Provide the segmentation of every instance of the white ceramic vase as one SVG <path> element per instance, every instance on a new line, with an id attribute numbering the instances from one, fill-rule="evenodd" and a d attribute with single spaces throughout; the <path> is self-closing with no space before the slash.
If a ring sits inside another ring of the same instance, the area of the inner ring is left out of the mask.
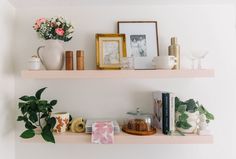
<path id="1" fill-rule="evenodd" d="M 196 133 L 198 128 L 199 118 L 199 112 L 197 111 L 193 113 L 187 112 L 184 113 L 188 115 L 188 117 L 187 122 L 192 126 L 188 129 L 181 129 L 183 128 L 176 127 L 176 129 L 184 133 Z M 178 119 L 181 114 L 178 112 L 176 112 L 176 118 L 178 122 Z"/>
<path id="2" fill-rule="evenodd" d="M 46 70 L 61 70 L 63 68 L 64 62 L 64 49 L 61 41 L 57 40 L 46 40 L 46 42 L 45 46 L 40 46 L 37 51 L 38 56 L 40 59 L 42 63 Z"/>

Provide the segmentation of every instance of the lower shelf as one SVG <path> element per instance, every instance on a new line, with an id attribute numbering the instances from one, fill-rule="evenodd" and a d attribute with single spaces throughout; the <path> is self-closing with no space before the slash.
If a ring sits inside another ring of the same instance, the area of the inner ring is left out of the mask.
<path id="1" fill-rule="evenodd" d="M 184 136 L 172 136 L 164 135 L 159 132 L 157 134 L 149 136 L 140 136 L 130 135 L 123 132 L 119 133 L 119 134 L 115 135 L 115 144 L 212 144 L 213 142 L 213 136 L 201 136 L 192 134 Z M 61 134 L 55 134 L 55 139 L 57 144 L 91 144 L 91 135 L 83 133 L 79 134 L 75 133 L 68 132 Z M 36 136 L 32 139 L 21 139 L 22 144 L 23 143 L 45 143 L 45 142 L 40 135 Z"/>

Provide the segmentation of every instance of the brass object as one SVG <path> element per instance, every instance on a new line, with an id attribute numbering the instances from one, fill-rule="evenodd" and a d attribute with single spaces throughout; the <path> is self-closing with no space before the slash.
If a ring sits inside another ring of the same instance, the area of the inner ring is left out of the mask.
<path id="1" fill-rule="evenodd" d="M 120 69 L 121 67 L 121 57 L 126 57 L 126 41 L 125 34 L 96 34 L 96 57 L 97 69 Z"/>
<path id="2" fill-rule="evenodd" d="M 177 62 L 176 66 L 172 69 L 180 69 L 180 46 L 177 42 L 177 38 L 176 37 L 172 37 L 171 40 L 171 44 L 168 48 L 168 54 L 171 56 L 175 56 L 176 58 L 176 64 Z"/>
<path id="3" fill-rule="evenodd" d="M 65 52 L 66 58 L 66 70 L 73 70 L 73 51 L 67 51 Z"/>
<path id="4" fill-rule="evenodd" d="M 84 70 L 84 51 L 82 50 L 77 50 L 76 53 L 76 64 L 77 68 L 76 66 L 77 70 Z"/>

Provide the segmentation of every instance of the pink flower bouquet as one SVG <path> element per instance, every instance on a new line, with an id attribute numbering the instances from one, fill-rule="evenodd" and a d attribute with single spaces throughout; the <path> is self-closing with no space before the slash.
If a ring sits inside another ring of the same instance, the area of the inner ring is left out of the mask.
<path id="1" fill-rule="evenodd" d="M 37 19 L 33 27 L 36 32 L 38 33 L 39 37 L 44 39 L 46 40 L 53 39 L 57 40 L 61 40 L 65 42 L 66 42 L 72 39 L 72 34 L 74 31 L 74 27 L 69 23 L 61 17 L 55 17 L 50 19 L 42 18 Z"/>

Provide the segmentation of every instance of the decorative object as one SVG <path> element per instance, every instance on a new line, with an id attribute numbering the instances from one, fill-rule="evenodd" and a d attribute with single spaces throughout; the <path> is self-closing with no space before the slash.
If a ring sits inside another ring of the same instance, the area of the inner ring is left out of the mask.
<path id="1" fill-rule="evenodd" d="M 47 40 L 45 46 L 40 46 L 37 50 L 37 54 L 46 70 L 61 70 L 64 64 L 64 49 L 61 42 L 57 40 Z M 41 53 L 40 50 L 43 49 L 43 50 Z"/>
<path id="2" fill-rule="evenodd" d="M 176 66 L 177 62 L 176 64 L 176 57 L 174 56 L 157 56 L 153 58 L 152 63 L 155 67 L 157 69 L 171 69 Z"/>
<path id="3" fill-rule="evenodd" d="M 28 139 L 34 137 L 37 132 L 40 131 L 39 132 L 45 141 L 55 143 L 55 140 L 52 131 L 56 123 L 56 119 L 55 118 L 50 116 L 51 111 L 52 113 L 53 106 L 57 105 L 57 100 L 53 100 L 49 102 L 47 100 L 41 99 L 41 95 L 46 88 L 46 87 L 41 89 L 36 92 L 35 96 L 28 96 L 26 95 L 19 98 L 22 101 L 18 103 L 19 108 L 21 111 L 22 115 L 17 117 L 17 121 L 23 121 L 25 124 L 25 128 L 28 130 L 26 130 L 19 136 L 25 139 Z"/>
<path id="4" fill-rule="evenodd" d="M 65 54 L 66 58 L 65 62 L 66 60 L 66 67 L 65 65 L 67 71 L 68 70 L 73 70 L 73 51 L 66 51 Z"/>
<path id="5" fill-rule="evenodd" d="M 176 58 L 176 64 L 173 69 L 180 69 L 180 47 L 178 43 L 177 42 L 177 37 L 172 37 L 171 40 L 171 44 L 168 48 L 168 54 L 171 56 L 175 56 Z"/>
<path id="6" fill-rule="evenodd" d="M 119 21 L 118 24 L 118 33 L 121 33 L 126 35 L 127 54 L 127 58 L 132 56 L 136 59 L 134 61 L 135 63 L 135 69 L 154 69 L 154 67 L 152 64 L 152 58 L 159 55 L 158 36 L 157 22 L 155 21 Z"/>
<path id="7" fill-rule="evenodd" d="M 56 119 L 56 123 L 53 129 L 56 133 L 62 133 L 66 132 L 67 128 L 69 123 L 70 117 L 69 113 L 65 112 L 60 112 L 56 113 L 53 113 L 52 116 Z"/>
<path id="8" fill-rule="evenodd" d="M 92 124 L 92 143 L 99 144 L 113 144 L 114 142 L 114 126 L 112 121 L 106 121 L 104 122 L 96 122 Z"/>
<path id="9" fill-rule="evenodd" d="M 206 123 L 208 123 L 211 121 L 209 120 L 214 120 L 214 116 L 210 113 L 201 105 L 197 102 L 192 99 L 190 99 L 184 102 L 182 101 L 181 101 L 177 96 L 175 100 L 176 112 L 176 124 L 177 130 L 178 130 L 184 133 L 196 133 L 198 128 L 199 119 L 199 115 L 204 115 L 206 118 Z"/>
<path id="10" fill-rule="evenodd" d="M 39 58 L 35 55 L 33 56 L 29 59 L 28 68 L 30 70 L 40 70 L 40 58 Z"/>
<path id="11" fill-rule="evenodd" d="M 77 50 L 76 54 L 76 58 L 77 70 L 84 70 L 84 51 L 82 50 Z"/>
<path id="12" fill-rule="evenodd" d="M 135 135 L 151 135 L 156 133 L 156 129 L 154 128 L 153 127 L 152 118 L 152 114 L 142 113 L 138 107 L 136 112 L 128 112 L 128 117 L 124 122 L 124 126 L 123 124 L 122 130 L 127 133 Z"/>
<path id="13" fill-rule="evenodd" d="M 134 57 L 132 56 L 130 57 L 122 57 L 121 60 L 121 69 L 124 70 L 133 70 L 134 68 Z"/>
<path id="14" fill-rule="evenodd" d="M 38 33 L 39 37 L 45 40 L 51 40 L 49 39 L 57 40 L 61 40 L 65 42 L 69 41 L 72 39 L 72 35 L 74 31 L 74 27 L 72 26 L 70 22 L 68 22 L 62 17 L 54 17 L 52 18 L 41 18 L 37 19 L 34 26 L 33 25 L 34 30 Z"/>
<path id="15" fill-rule="evenodd" d="M 38 52 L 38 57 L 40 57 L 42 63 L 47 70 L 61 70 L 63 66 L 64 62 L 64 49 L 61 42 L 58 41 L 62 41 L 66 42 L 72 39 L 72 35 L 74 31 L 74 30 L 73 26 L 64 19 L 61 17 L 55 17 L 49 19 L 43 18 L 37 19 L 33 28 L 38 33 L 39 37 L 45 40 L 46 40 L 46 44 L 44 46 L 40 46 L 38 49 L 37 54 Z M 40 54 L 39 52 L 43 47 L 43 50 Z"/>
<path id="16" fill-rule="evenodd" d="M 206 116 L 203 114 L 201 114 L 199 118 L 200 119 L 199 123 L 199 127 L 198 132 L 197 130 L 198 135 L 211 135 L 211 131 L 208 129 L 208 125 Z"/>
<path id="17" fill-rule="evenodd" d="M 85 123 L 84 119 L 80 117 L 81 118 L 77 118 L 73 119 L 71 124 L 70 128 L 73 133 L 81 133 L 85 131 Z"/>
<path id="18" fill-rule="evenodd" d="M 125 35 L 123 34 L 96 34 L 96 43 L 97 61 L 97 68 L 100 69 L 120 69 L 121 67 L 121 65 L 120 61 L 122 57 L 126 57 L 126 50 Z"/>
<path id="19" fill-rule="evenodd" d="M 205 58 L 207 54 L 208 56 L 209 52 L 207 51 L 198 51 L 200 52 L 195 52 L 191 55 L 198 61 L 197 69 L 202 69 L 202 65 L 201 60 Z"/>

